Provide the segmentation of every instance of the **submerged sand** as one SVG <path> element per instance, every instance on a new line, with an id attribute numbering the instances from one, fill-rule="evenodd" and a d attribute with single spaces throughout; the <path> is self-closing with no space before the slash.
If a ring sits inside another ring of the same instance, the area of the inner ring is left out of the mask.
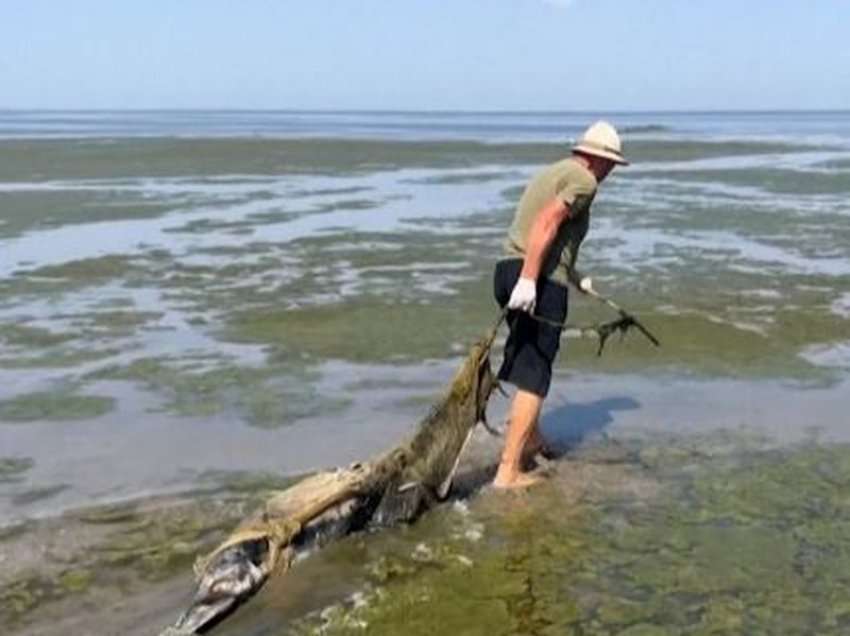
<path id="1" fill-rule="evenodd" d="M 223 634 L 348 633 L 357 633 L 359 621 L 382 626 L 375 633 L 394 633 L 420 610 L 416 594 L 434 598 L 436 619 L 464 633 L 489 633 L 486 604 L 464 609 L 439 591 L 457 576 L 484 576 L 480 598 L 499 598 L 515 575 L 478 570 L 493 567 L 506 542 L 537 549 L 556 550 L 549 575 L 545 559 L 532 569 L 545 580 L 575 566 L 576 552 L 629 564 L 646 550 L 629 545 L 602 547 L 589 540 L 599 532 L 658 532 L 659 541 L 687 533 L 681 540 L 710 551 L 689 565 L 699 581 L 701 568 L 712 568 L 710 534 L 700 534 L 694 525 L 743 528 L 717 531 L 733 545 L 741 540 L 742 558 L 762 559 L 760 550 L 779 548 L 749 543 L 752 525 L 793 524 L 795 534 L 817 532 L 820 517 L 807 518 L 807 497 L 831 497 L 841 519 L 845 513 L 840 493 L 850 457 L 844 412 L 847 386 L 807 389 L 774 382 L 706 381 L 667 378 L 656 382 L 619 376 L 572 377 L 560 375 L 554 386 L 542 429 L 565 453 L 549 468 L 547 484 L 526 494 L 503 494 L 486 489 L 501 443 L 481 431 L 464 462 L 458 498 L 430 513 L 410 529 L 350 538 L 300 564 L 283 580 L 273 583 L 218 631 Z M 104 508 L 70 509 L 61 516 L 6 527 L 0 540 L 0 558 L 5 564 L 0 582 L 5 622 L 14 634 L 152 634 L 173 620 L 192 595 L 191 562 L 283 480 L 272 475 L 231 474 L 231 481 L 216 489 L 116 504 Z M 303 442 L 298 447 L 304 471 L 367 456 L 395 442 L 405 432 L 398 420 L 413 423 L 408 410 L 371 410 L 372 419 L 385 419 L 385 428 L 373 423 L 356 441 L 340 441 L 336 456 L 319 447 L 324 435 L 314 426 L 288 432 Z M 551 616 L 545 620 L 568 631 L 607 621 L 585 585 L 606 585 L 602 573 L 577 586 L 547 583 L 540 592 L 553 603 L 570 605 L 570 617 Z M 713 494 L 712 510 L 690 520 L 672 521 L 671 510 L 708 504 L 693 492 L 695 475 Z M 841 548 L 850 538 L 839 524 L 822 537 L 818 554 Z M 754 570 L 731 576 L 730 585 L 744 585 L 749 576 L 772 576 L 773 564 L 759 561 Z M 772 497 L 770 488 L 797 487 L 784 504 Z M 498 423 L 506 401 L 497 399 L 490 411 Z M 660 584 L 652 570 L 638 588 Z M 719 588 L 725 574 L 705 570 Z M 281 443 L 282 462 L 278 467 L 294 465 Z M 397 613 L 395 602 L 409 608 L 408 620 Z M 355 428 L 352 421 L 338 427 L 338 436 Z M 791 464 L 798 473 L 783 475 L 781 465 Z M 318 448 L 308 455 L 311 433 Z M 515 607 L 504 620 L 518 620 Z M 781 617 L 782 607 L 769 610 Z"/>
<path id="2" fill-rule="evenodd" d="M 339 138 L 291 138 L 304 128 L 282 131 L 279 115 L 258 123 L 250 115 L 229 133 L 200 139 L 169 137 L 189 120 L 140 113 L 129 123 L 80 132 L 75 114 L 37 139 L 0 139 L 0 531 L 0 622 L 10 634 L 150 634 L 170 621 L 190 595 L 189 564 L 267 493 L 294 475 L 367 457 L 399 441 L 428 408 L 470 341 L 495 317 L 489 275 L 512 210 L 530 173 L 565 152 L 559 116 L 494 116 L 484 129 L 467 119 L 427 123 L 369 115 L 368 131 L 395 139 L 363 139 L 362 127 Z M 635 336 L 595 359 L 593 343 L 567 341 L 543 426 L 549 436 L 569 449 L 544 487 L 526 496 L 502 497 L 479 489 L 499 446 L 484 437 L 466 467 L 478 476 L 461 501 L 439 508 L 411 528 L 351 539 L 305 562 L 223 627 L 223 634 L 328 633 L 459 633 L 841 633 L 850 629 L 846 452 L 850 330 L 845 299 L 850 281 L 847 114 L 796 115 L 716 115 L 663 116 L 628 129 L 631 166 L 604 184 L 581 261 L 603 290 L 642 317 L 664 342 L 657 351 Z M 581 323 L 611 316 L 573 296 L 571 319 Z M 496 399 L 491 419 L 501 421 L 506 402 Z M 267 138 L 246 137 L 257 124 Z"/>

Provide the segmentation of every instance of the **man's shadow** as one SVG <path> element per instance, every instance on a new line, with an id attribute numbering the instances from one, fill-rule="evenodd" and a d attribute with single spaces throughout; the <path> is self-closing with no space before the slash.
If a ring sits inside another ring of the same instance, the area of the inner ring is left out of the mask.
<path id="1" fill-rule="evenodd" d="M 556 460 L 562 457 L 578 446 L 589 437 L 602 433 L 614 422 L 616 412 L 634 410 L 640 407 L 640 403 L 632 397 L 624 396 L 616 396 L 602 399 L 587 403 L 567 402 L 544 414 L 540 422 L 541 433 L 548 447 L 547 459 Z M 452 496 L 462 498 L 470 495 L 492 481 L 498 466 L 498 455 L 486 463 L 468 466 L 466 470 L 459 471 L 452 489 Z"/>
<path id="2" fill-rule="evenodd" d="M 634 410 L 640 407 L 640 403 L 632 397 L 619 396 L 602 399 L 587 403 L 565 403 L 544 414 L 540 421 L 540 431 L 553 458 L 560 457 L 581 444 L 586 438 L 602 433 L 614 422 L 614 412 Z"/>

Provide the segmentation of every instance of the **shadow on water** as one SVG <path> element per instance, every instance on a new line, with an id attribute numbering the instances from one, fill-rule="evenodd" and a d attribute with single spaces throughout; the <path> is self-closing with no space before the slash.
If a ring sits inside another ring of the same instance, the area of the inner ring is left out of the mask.
<path id="1" fill-rule="evenodd" d="M 543 415 L 540 424 L 542 434 L 553 450 L 553 454 L 557 457 L 562 456 L 571 449 L 579 445 L 587 438 L 605 431 L 615 420 L 615 412 L 635 410 L 640 407 L 640 403 L 632 397 L 619 396 L 597 400 L 587 403 L 567 403 L 559 406 Z"/>
<path id="2" fill-rule="evenodd" d="M 564 403 L 548 412 L 542 417 L 540 426 L 550 452 L 546 454 L 548 459 L 555 460 L 561 458 L 593 435 L 603 433 L 615 420 L 615 412 L 633 410 L 640 408 L 640 403 L 632 397 L 619 396 L 602 399 L 587 403 Z M 504 440 L 498 439 L 493 450 L 492 460 L 474 462 L 456 475 L 452 490 L 451 499 L 466 499 L 491 482 L 495 475 L 498 465 L 499 452 Z"/>

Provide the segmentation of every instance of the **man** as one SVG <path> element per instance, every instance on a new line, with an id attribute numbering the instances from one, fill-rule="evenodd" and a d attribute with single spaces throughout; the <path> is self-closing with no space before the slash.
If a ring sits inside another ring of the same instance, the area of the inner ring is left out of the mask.
<path id="1" fill-rule="evenodd" d="M 517 391 L 510 409 L 508 430 L 501 460 L 494 482 L 497 488 L 515 488 L 529 486 L 538 480 L 522 471 L 523 458 L 542 449 L 543 443 L 538 430 L 538 419 L 551 382 L 552 365 L 559 348 L 561 329 L 535 319 L 539 317 L 555 323 L 563 323 L 567 317 L 569 281 L 585 294 L 592 289 L 591 280 L 576 273 L 575 265 L 579 247 L 588 230 L 591 205 L 599 185 L 616 165 L 628 165 L 622 154 L 620 138 L 614 126 L 600 120 L 588 128 L 570 156 L 549 166 L 532 178 L 522 195 L 505 243 L 506 255 L 496 266 L 494 277 L 494 293 L 500 306 L 509 310 L 507 318 L 510 333 L 505 346 L 503 362 L 498 375 L 499 379 L 517 386 Z"/>

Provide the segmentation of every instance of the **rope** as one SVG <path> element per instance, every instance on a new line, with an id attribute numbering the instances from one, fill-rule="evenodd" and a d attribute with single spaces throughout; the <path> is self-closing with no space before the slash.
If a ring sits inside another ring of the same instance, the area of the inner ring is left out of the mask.
<path id="1" fill-rule="evenodd" d="M 633 315 L 627 312 L 611 300 L 595 292 L 590 295 L 597 300 L 617 311 L 621 315 L 618 319 L 607 322 L 584 325 L 573 325 L 552 320 L 545 317 L 529 313 L 525 314 L 530 318 L 535 321 L 555 328 L 562 332 L 575 332 L 579 337 L 596 336 L 599 340 L 599 345 L 596 356 L 601 356 L 608 339 L 615 333 L 619 333 L 624 337 L 630 329 L 636 329 L 641 333 L 656 347 L 660 347 L 660 341 Z M 506 319 L 510 310 L 505 307 L 498 318 L 494 331 L 499 327 L 502 321 Z"/>
<path id="2" fill-rule="evenodd" d="M 599 344 L 597 351 L 597 357 L 601 357 L 608 339 L 617 332 L 624 336 L 632 328 L 637 328 L 648 337 L 655 346 L 659 346 L 659 342 L 644 328 L 642 329 L 634 317 L 627 315 L 612 321 L 587 325 L 572 325 L 551 320 L 541 316 L 529 314 L 530 318 L 538 322 L 558 329 L 563 332 L 575 332 L 579 337 L 594 336 L 598 338 Z"/>

